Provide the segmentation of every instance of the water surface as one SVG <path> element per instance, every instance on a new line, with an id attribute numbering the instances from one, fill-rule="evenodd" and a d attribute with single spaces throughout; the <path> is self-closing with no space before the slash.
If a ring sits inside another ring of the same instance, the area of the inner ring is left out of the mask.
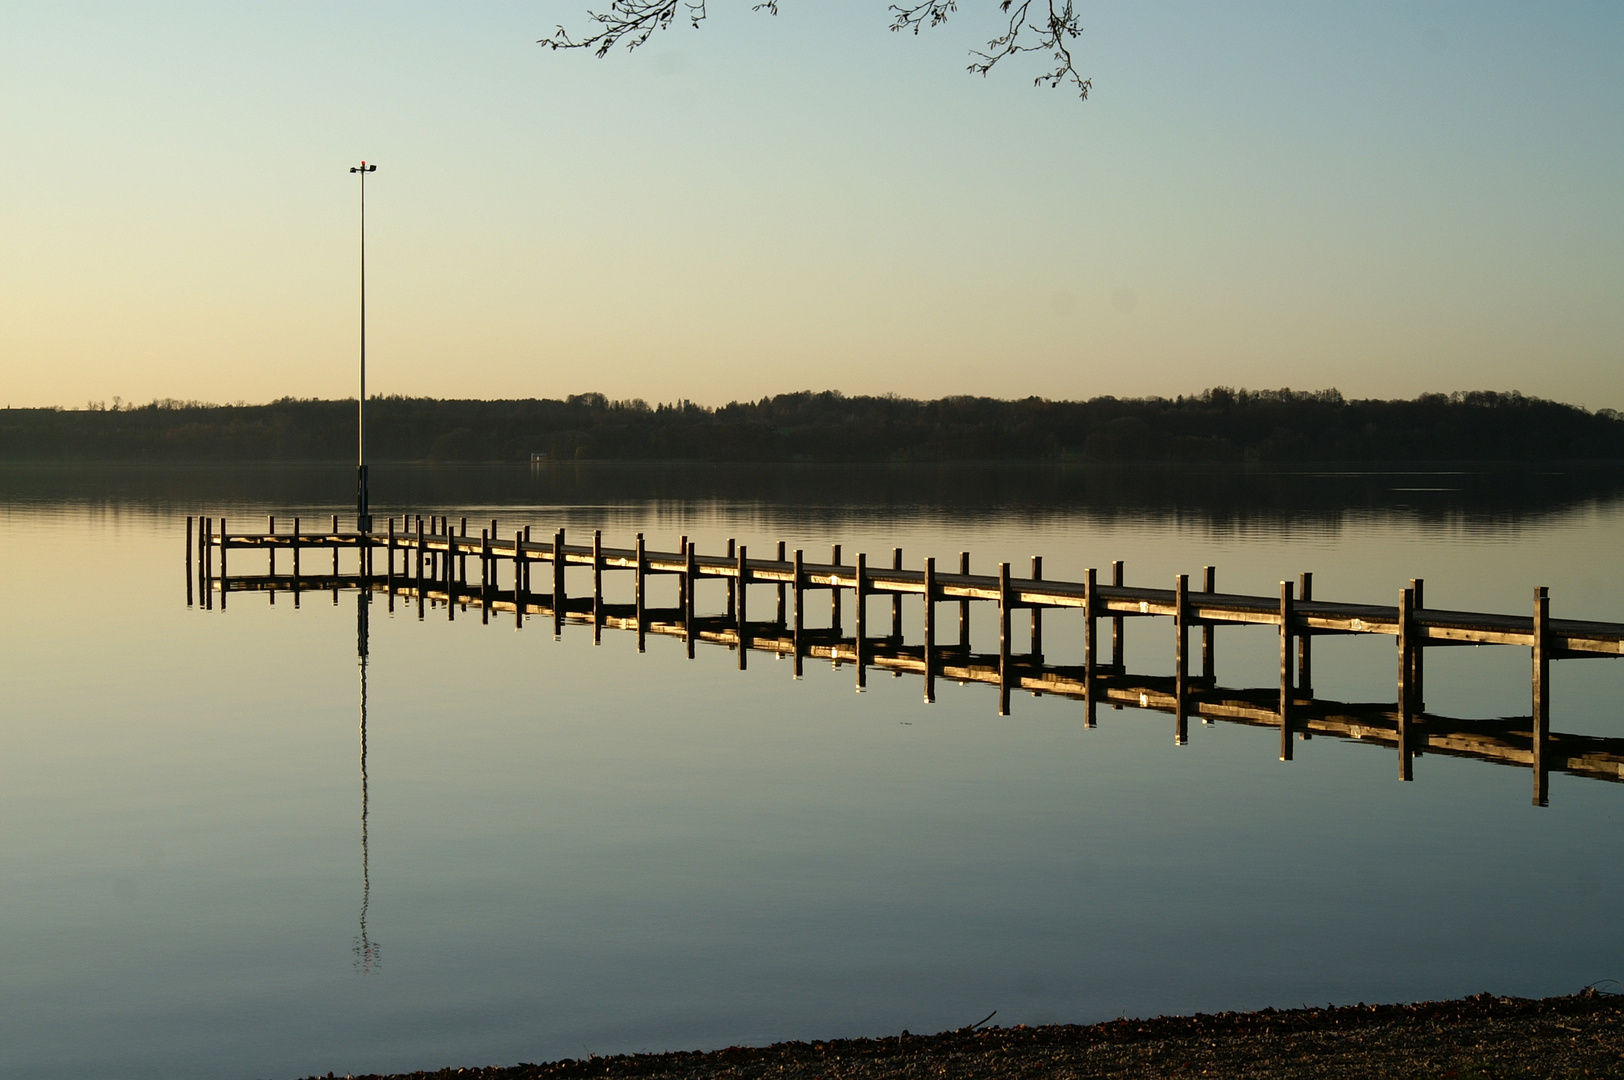
<path id="1" fill-rule="evenodd" d="M 1281 763 L 1274 731 L 1195 723 L 1180 747 L 1165 714 L 1104 708 L 1088 730 L 1078 702 L 1021 695 L 1000 719 L 993 688 L 942 683 L 927 706 L 918 681 L 877 675 L 857 695 L 851 670 L 756 657 L 739 673 L 734 654 L 623 634 L 533 621 L 426 618 L 348 593 L 277 599 L 234 593 L 226 610 L 187 609 L 182 545 L 188 512 L 242 520 L 346 513 L 347 471 L 311 470 L 11 470 L 0 475 L 7 706 L 0 718 L 0 1073 L 20 1077 L 270 1077 L 408 1069 L 956 1027 L 997 1010 L 1001 1024 L 1449 995 L 1563 993 L 1624 972 L 1619 916 L 1624 785 L 1556 775 L 1548 808 L 1530 806 L 1528 771 L 1428 754 L 1402 784 L 1390 749 L 1315 738 Z M 763 554 L 775 545 L 952 562 L 967 549 L 978 569 L 1041 554 L 1051 578 L 1126 559 L 1129 583 L 1161 585 L 1213 563 L 1226 590 L 1273 594 L 1279 580 L 1312 570 L 1317 598 L 1391 603 L 1411 577 L 1425 577 L 1429 606 L 1525 613 L 1533 585 L 1551 586 L 1556 616 L 1624 620 L 1624 583 L 1614 571 L 1624 505 L 1614 479 L 1582 473 L 1395 472 L 1376 475 L 1025 469 L 397 469 L 374 474 L 378 512 L 442 513 L 628 543 L 637 530 L 667 549 L 684 533 L 712 553 L 733 536 Z M 1470 718 L 1528 714 L 1527 649 L 1429 650 L 1427 710 Z M 1619 737 L 1624 664 L 1556 664 L 1554 729 Z M 1390 638 L 1317 641 L 1315 691 L 1344 700 L 1390 700 L 1396 663 Z M 1258 628 L 1219 630 L 1221 683 L 1267 686 L 1276 678 L 1275 636 Z M 1148 675 L 1172 671 L 1172 630 L 1158 620 L 1128 624 L 1128 667 Z M 1080 651 L 1080 620 L 1056 613 L 1045 622 L 1046 653 Z M 358 626 L 367 621 L 364 839 Z M 977 648 L 996 643 L 991 610 L 973 615 Z"/>

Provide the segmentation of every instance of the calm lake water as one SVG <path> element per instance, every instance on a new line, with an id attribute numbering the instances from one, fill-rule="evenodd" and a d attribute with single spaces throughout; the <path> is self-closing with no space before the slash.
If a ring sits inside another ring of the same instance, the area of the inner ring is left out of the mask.
<path id="1" fill-rule="evenodd" d="M 1193 722 L 1183 747 L 1165 713 L 1102 708 L 1091 730 L 1077 701 L 1017 694 L 1010 717 L 996 715 L 996 689 L 942 681 L 930 706 L 917 679 L 871 674 L 857 695 L 852 669 L 754 656 L 744 673 L 728 650 L 654 637 L 639 656 L 633 634 L 532 621 L 427 618 L 356 595 L 232 596 L 226 610 L 187 608 L 183 540 L 188 512 L 262 528 L 264 516 L 349 514 L 349 470 L 0 469 L 5 706 L 0 716 L 0 1073 L 7 1077 L 287 1077 L 416 1069 L 959 1027 L 997 1009 L 997 1024 L 1495 993 L 1553 995 L 1624 974 L 1624 785 L 1554 774 L 1549 807 L 1532 807 L 1528 770 L 1427 754 L 1401 784 L 1394 750 L 1317 737 L 1280 762 L 1275 730 Z M 377 469 L 376 512 L 445 513 L 626 544 L 638 530 L 667 550 L 686 532 L 709 554 L 734 537 L 764 555 L 781 539 L 821 560 L 834 541 L 883 561 L 900 544 L 910 567 L 970 550 L 977 570 L 1042 554 L 1051 578 L 1126 559 L 1128 583 L 1164 586 L 1215 563 L 1221 589 L 1274 595 L 1279 580 L 1312 570 L 1316 598 L 1391 603 L 1410 577 L 1426 578 L 1428 606 L 1526 613 L 1534 585 L 1551 586 L 1555 616 L 1624 621 L 1624 488 L 1615 477 L 1568 473 L 1335 473 L 1050 469 Z M 1463 718 L 1529 714 L 1527 649 L 1429 650 L 1426 709 Z M 1624 665 L 1595 660 L 1555 664 L 1553 729 L 1620 738 Z M 1315 642 L 1315 692 L 1346 701 L 1392 700 L 1396 662 L 1391 638 L 1329 638 Z M 1278 640 L 1268 628 L 1220 629 L 1218 682 L 1234 687 L 1274 685 Z M 1128 624 L 1128 668 L 1146 675 L 1172 671 L 1172 629 L 1156 620 Z M 1081 656 L 1080 616 L 1046 619 L 1045 652 Z M 973 612 L 975 646 L 996 649 L 996 614 Z M 364 782 L 358 625 L 366 615 Z M 233 572 L 262 569 L 262 556 L 233 553 Z M 724 586 L 705 583 L 700 606 L 719 609 Z M 630 597 L 624 574 L 608 576 L 611 600 Z M 921 624 L 917 600 L 904 609 L 911 640 Z"/>

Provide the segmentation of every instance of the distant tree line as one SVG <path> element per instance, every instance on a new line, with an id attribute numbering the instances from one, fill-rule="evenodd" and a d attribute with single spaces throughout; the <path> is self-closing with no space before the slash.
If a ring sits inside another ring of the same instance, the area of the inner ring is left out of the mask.
<path id="1" fill-rule="evenodd" d="M 736 462 L 1080 461 L 1089 462 L 1300 462 L 1624 460 L 1624 416 L 1511 393 L 1479 392 L 1423 395 L 1413 400 L 1347 400 L 1338 391 L 1252 391 L 1215 388 L 1198 395 L 1163 398 L 1013 401 L 964 396 L 922 401 L 888 395 L 848 397 L 834 391 L 793 393 L 711 408 L 685 401 L 651 406 L 641 400 L 615 401 L 595 392 L 557 399 L 473 400 L 383 397 L 368 400 L 369 455 L 374 461 L 513 462 L 544 454 L 549 460 L 642 460 Z M 355 401 L 285 399 L 261 405 L 215 405 L 167 400 L 136 406 L 0 410 L 0 461 L 342 461 L 354 458 Z"/>

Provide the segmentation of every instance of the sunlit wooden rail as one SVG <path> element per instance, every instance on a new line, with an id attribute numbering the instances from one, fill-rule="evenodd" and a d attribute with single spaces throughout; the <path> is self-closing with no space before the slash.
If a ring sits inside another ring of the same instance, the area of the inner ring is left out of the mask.
<path id="1" fill-rule="evenodd" d="M 901 549 L 893 549 L 889 566 L 869 566 L 865 553 L 846 563 L 837 544 L 826 562 L 811 562 L 779 542 L 771 558 L 755 558 L 732 540 L 725 555 L 702 555 L 684 536 L 676 552 L 649 550 L 639 533 L 634 548 L 569 543 L 561 528 L 550 539 L 534 539 L 528 526 L 501 537 L 496 522 L 472 536 L 467 521 L 432 516 L 389 520 L 386 529 L 375 530 L 308 529 L 296 518 L 291 528 L 232 533 L 219 518 L 187 519 L 188 601 L 195 575 L 207 605 L 233 591 L 372 588 L 445 607 L 452 618 L 458 604 L 474 604 L 487 622 L 493 614 L 550 615 L 556 628 L 576 619 L 637 632 L 680 635 L 688 642 L 713 641 L 737 648 L 741 667 L 752 649 L 792 655 L 798 676 L 803 656 L 854 665 L 860 690 L 870 668 L 923 675 L 929 701 L 938 677 L 997 685 L 1002 715 L 1014 689 L 1082 698 L 1092 723 L 1096 704 L 1130 704 L 1174 713 L 1178 741 L 1187 739 L 1187 717 L 1275 724 L 1281 730 L 1281 757 L 1290 757 L 1292 733 L 1334 733 L 1338 723 L 1398 747 L 1401 778 L 1410 778 L 1413 753 L 1480 745 L 1483 735 L 1448 734 L 1423 712 L 1424 648 L 1463 645 L 1514 645 L 1532 650 L 1531 714 L 1517 739 L 1494 727 L 1504 753 L 1475 748 L 1471 754 L 1532 766 L 1536 804 L 1546 804 L 1550 768 L 1592 774 L 1561 755 L 1581 737 L 1551 735 L 1549 662 L 1559 659 L 1624 656 L 1624 624 L 1551 619 L 1546 589 L 1536 589 L 1529 616 L 1428 609 L 1423 604 L 1423 582 L 1415 578 L 1391 607 L 1314 600 L 1311 574 L 1281 583 L 1278 597 L 1219 593 L 1211 566 L 1196 589 L 1180 574 L 1170 589 L 1126 585 L 1123 562 L 1113 562 L 1108 583 L 1092 568 L 1082 582 L 1044 579 L 1040 557 L 1018 578 L 1006 562 L 993 574 L 971 574 L 969 555 L 962 552 L 955 570 L 940 572 L 931 558 L 919 569 L 904 569 Z M 1388 709 L 1390 729 L 1315 712 L 1311 673 L 1313 637 L 1352 634 L 1392 635 L 1398 644 L 1397 702 Z M 1215 627 L 1265 624 L 1279 629 L 1279 683 L 1269 702 L 1215 698 Z M 1162 682 L 1122 684 L 1125 619 L 1171 617 L 1174 630 L 1174 674 Z M 1082 653 L 1071 665 L 1047 665 L 1042 649 L 1042 612 L 1075 608 L 1085 617 Z M 997 605 L 1000 651 L 982 657 L 970 652 L 969 611 L 975 601 Z M 707 579 L 726 582 L 728 600 L 722 617 L 695 614 L 696 584 Z M 902 599 L 914 596 L 923 600 L 924 640 L 912 648 L 902 643 Z M 633 604 L 606 603 L 602 576 L 615 570 L 634 574 Z M 649 607 L 646 580 L 657 575 L 677 578 L 677 607 Z M 806 628 L 807 593 L 820 590 L 830 593 L 830 630 Z M 231 576 L 229 554 L 245 548 L 268 555 L 267 573 Z M 776 586 L 773 618 L 752 620 L 747 604 L 751 586 Z M 869 596 L 891 597 L 890 634 L 875 633 L 868 624 Z M 957 644 L 939 642 L 938 605 L 958 604 Z M 1029 648 L 1016 654 L 1010 617 L 1022 608 L 1031 612 Z M 592 587 L 578 598 L 568 593 L 568 569 L 590 568 Z M 853 634 L 841 636 L 844 591 L 853 593 Z M 1192 674 L 1191 629 L 1200 631 L 1200 675 Z M 330 556 L 329 572 L 307 573 L 303 559 Z M 353 550 L 354 574 L 340 575 L 339 557 Z M 1109 621 L 1110 661 L 1104 660 L 1101 620 Z M 540 591 L 532 581 L 537 565 L 550 571 Z M 504 564 L 510 586 L 498 587 Z M 1604 754 L 1599 773 L 1613 769 Z"/>

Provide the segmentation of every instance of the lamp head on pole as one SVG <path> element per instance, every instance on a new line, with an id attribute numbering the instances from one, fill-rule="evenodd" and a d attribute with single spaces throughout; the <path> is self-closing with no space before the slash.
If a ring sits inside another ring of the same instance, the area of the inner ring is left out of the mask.
<path id="1" fill-rule="evenodd" d="M 376 171 L 377 165 L 368 165 L 363 161 L 359 167 L 351 167 L 349 171 L 352 173 L 364 173 Z"/>

